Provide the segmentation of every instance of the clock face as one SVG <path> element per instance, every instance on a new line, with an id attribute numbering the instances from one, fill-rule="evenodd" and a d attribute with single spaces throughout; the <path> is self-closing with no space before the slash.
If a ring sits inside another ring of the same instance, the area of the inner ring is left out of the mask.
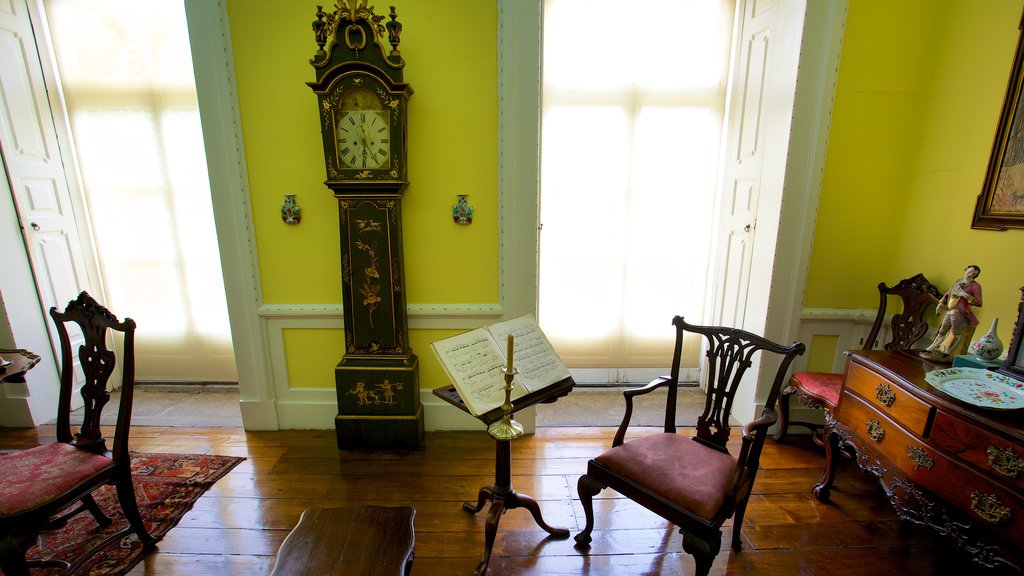
<path id="1" fill-rule="evenodd" d="M 357 88 L 349 91 L 342 97 L 339 110 L 335 117 L 336 122 L 335 127 L 336 149 L 340 163 L 346 168 L 376 170 L 390 168 L 390 125 L 388 112 L 382 108 L 378 99 L 371 91 L 364 88 Z"/>

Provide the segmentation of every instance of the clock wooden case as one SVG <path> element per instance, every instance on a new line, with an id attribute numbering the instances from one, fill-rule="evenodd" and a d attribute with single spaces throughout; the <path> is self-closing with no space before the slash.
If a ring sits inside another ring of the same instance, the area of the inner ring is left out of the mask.
<path id="1" fill-rule="evenodd" d="M 335 369 L 338 411 L 335 423 L 339 448 L 418 448 L 423 436 L 423 414 L 419 394 L 418 361 L 409 344 L 406 304 L 402 236 L 401 198 L 407 187 L 407 103 L 414 90 L 403 80 L 404 60 L 398 49 L 402 27 L 392 6 L 388 22 L 363 0 L 338 1 L 335 11 L 327 14 L 319 5 L 312 26 L 318 49 L 310 62 L 316 72 L 316 81 L 307 83 L 317 96 L 327 178 L 325 183 L 338 201 L 340 229 L 340 256 L 345 336 L 345 352 Z M 379 41 L 386 37 L 390 51 Z"/>

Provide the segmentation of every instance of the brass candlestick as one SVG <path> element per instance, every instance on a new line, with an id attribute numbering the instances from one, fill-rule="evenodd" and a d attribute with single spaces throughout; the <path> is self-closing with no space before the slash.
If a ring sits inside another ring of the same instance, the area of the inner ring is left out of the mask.
<path id="1" fill-rule="evenodd" d="M 513 406 L 511 400 L 512 383 L 515 375 L 518 371 L 513 365 L 513 334 L 508 334 L 507 366 L 502 368 L 505 381 L 505 400 L 502 406 L 503 414 L 502 419 L 493 423 L 488 426 L 488 433 L 497 440 L 511 441 L 525 434 L 522 425 L 511 418 Z"/>

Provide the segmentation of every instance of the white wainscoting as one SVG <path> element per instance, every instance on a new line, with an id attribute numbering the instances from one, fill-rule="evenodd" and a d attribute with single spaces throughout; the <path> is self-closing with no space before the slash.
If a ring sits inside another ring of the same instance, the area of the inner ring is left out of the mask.
<path id="1" fill-rule="evenodd" d="M 839 373 L 844 371 L 846 359 L 844 352 L 850 349 L 861 349 L 878 309 L 828 309 L 814 308 L 802 310 L 796 339 L 807 346 L 807 351 L 793 362 L 792 373 L 799 372 L 807 369 L 808 361 L 812 354 L 822 354 L 822 351 L 813 351 L 812 347 L 815 337 L 835 337 L 835 347 L 831 352 L 833 362 L 830 370 Z M 821 410 L 807 408 L 794 399 L 791 403 L 791 420 L 798 421 L 824 423 L 824 414 Z M 810 433 L 805 427 L 790 427 L 789 433 Z"/>
<path id="2" fill-rule="evenodd" d="M 281 429 L 333 429 L 337 405 L 332 373 L 324 373 L 324 379 L 333 381 L 331 387 L 309 387 L 308 383 L 290 382 L 284 344 L 284 331 L 290 329 L 343 329 L 343 313 L 340 305 L 261 306 L 259 316 L 265 329 L 274 409 Z M 833 359 L 832 371 L 842 372 L 846 362 L 845 351 L 862 347 L 875 315 L 875 309 L 814 309 L 802 310 L 797 339 L 808 345 L 808 352 L 793 363 L 793 372 L 806 369 L 814 337 L 835 337 L 836 346 L 830 353 Z M 415 305 L 409 307 L 410 329 L 470 329 L 490 324 L 502 319 L 502 308 L 496 305 Z M 421 399 L 424 409 L 426 430 L 482 430 L 483 426 L 478 420 L 456 409 L 433 395 L 432 388 L 444 384 L 435 382 L 421 382 Z M 792 415 L 795 420 L 823 422 L 822 411 L 805 408 L 797 402 L 792 403 Z M 529 431 L 533 430 L 535 419 L 531 408 L 518 414 L 517 418 Z M 888 340 L 887 321 L 879 337 L 879 343 Z M 430 350 L 416 350 L 418 356 L 430 355 Z M 799 433 L 801 428 L 793 428 L 792 432 Z M 930 341 L 928 335 L 921 341 Z"/>
<path id="3" fill-rule="evenodd" d="M 807 362 L 812 353 L 812 343 L 815 337 L 835 337 L 836 347 L 831 351 L 832 359 L 831 372 L 844 373 L 846 361 L 845 351 L 862 349 L 878 309 L 833 309 L 807 308 L 802 310 L 797 339 L 807 345 L 808 351 L 793 363 L 793 373 L 807 369 Z M 791 419 L 810 422 L 824 422 L 822 410 L 806 408 L 794 400 L 791 405 Z M 890 336 L 889 323 L 891 315 L 884 321 L 876 342 L 876 349 L 889 340 Z M 918 342 L 919 346 L 926 345 L 934 336 L 934 327 Z M 808 432 L 798 426 L 790 429 L 791 433 Z M 814 354 L 822 354 L 820 350 Z"/>
<path id="4" fill-rule="evenodd" d="M 259 308 L 259 317 L 266 335 L 273 404 L 279 429 L 334 429 L 334 421 L 338 411 L 333 371 L 324 372 L 323 379 L 331 384 L 325 388 L 323 380 L 313 387 L 308 383 L 290 381 L 284 342 L 284 330 L 323 329 L 344 330 L 343 311 L 340 304 L 318 305 L 265 305 Z M 409 329 L 448 329 L 467 330 L 500 321 L 503 313 L 501 306 L 496 304 L 409 305 Z M 425 426 L 427 430 L 469 430 L 484 429 L 481 423 L 434 396 L 431 389 L 446 383 L 421 382 L 421 400 L 424 406 Z M 516 416 L 528 430 L 533 427 L 532 411 L 527 410 Z M 430 350 L 413 350 L 420 357 L 431 354 Z M 339 361 L 344 351 L 338 350 Z"/>

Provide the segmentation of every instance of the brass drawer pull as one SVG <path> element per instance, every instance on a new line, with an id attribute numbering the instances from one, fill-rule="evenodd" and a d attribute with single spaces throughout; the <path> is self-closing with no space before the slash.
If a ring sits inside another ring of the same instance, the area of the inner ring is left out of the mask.
<path id="1" fill-rule="evenodd" d="M 867 434 L 874 442 L 880 442 L 884 438 L 885 434 L 884 428 L 878 420 L 869 420 L 866 424 Z"/>
<path id="2" fill-rule="evenodd" d="M 1009 521 L 1012 515 L 1011 510 L 1007 507 L 1001 504 L 995 494 L 985 494 L 974 490 L 971 494 L 971 510 L 990 523 L 997 525 Z"/>
<path id="3" fill-rule="evenodd" d="M 929 456 L 923 447 L 909 447 L 907 451 L 908 456 L 914 464 L 914 470 L 922 468 L 931 469 L 934 464 L 934 460 Z"/>
<path id="4" fill-rule="evenodd" d="M 989 466 L 1001 474 L 1010 478 L 1017 478 L 1020 473 L 1024 470 L 1024 459 L 1018 456 L 1012 448 L 997 448 L 990 445 L 987 449 L 988 460 Z"/>
<path id="5" fill-rule="evenodd" d="M 895 401 L 896 397 L 890 384 L 883 382 L 876 387 L 876 399 L 883 405 L 887 407 L 891 407 Z"/>

